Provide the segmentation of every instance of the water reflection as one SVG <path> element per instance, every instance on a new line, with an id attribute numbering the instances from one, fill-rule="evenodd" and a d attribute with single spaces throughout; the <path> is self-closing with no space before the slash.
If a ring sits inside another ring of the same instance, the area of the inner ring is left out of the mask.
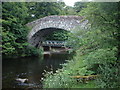
<path id="1" fill-rule="evenodd" d="M 41 74 L 45 71 L 43 70 L 50 71 L 52 68 L 55 73 L 55 70 L 62 67 L 63 66 L 59 65 L 65 63 L 65 60 L 69 59 L 70 54 L 55 54 L 53 55 L 45 55 L 44 58 L 40 58 L 32 57 L 23 58 L 13 59 L 3 60 L 2 68 L 3 76 L 2 75 L 3 82 L 2 80 L 3 84 L 3 88 L 20 88 L 33 87 L 37 87 L 41 88 L 42 84 L 41 84 L 40 80 L 43 75 Z M 24 83 L 16 81 L 17 78 L 26 79 L 24 78 L 28 79 L 28 82 Z"/>

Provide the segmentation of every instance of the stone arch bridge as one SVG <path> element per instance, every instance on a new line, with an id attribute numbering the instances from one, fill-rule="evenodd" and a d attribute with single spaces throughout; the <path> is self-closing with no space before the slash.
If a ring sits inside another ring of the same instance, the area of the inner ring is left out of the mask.
<path id="1" fill-rule="evenodd" d="M 88 20 L 84 20 L 84 17 L 80 16 L 60 16 L 55 15 L 51 16 L 47 16 L 43 18 L 41 18 L 32 22 L 28 23 L 27 26 L 31 28 L 31 30 L 28 35 L 28 41 L 32 46 L 36 46 L 37 48 L 41 43 L 39 42 L 44 41 L 44 37 L 50 34 L 54 31 L 62 29 L 60 30 L 63 30 L 72 31 L 74 28 L 79 27 L 85 28 L 88 22 Z"/>

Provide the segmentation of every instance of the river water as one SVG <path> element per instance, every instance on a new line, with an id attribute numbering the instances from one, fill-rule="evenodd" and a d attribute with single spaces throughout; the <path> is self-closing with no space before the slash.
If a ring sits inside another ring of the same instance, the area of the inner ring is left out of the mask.
<path id="1" fill-rule="evenodd" d="M 41 78 L 43 77 L 43 73 L 45 73 L 45 69 L 47 71 L 53 70 L 55 72 L 58 68 L 62 68 L 61 64 L 65 63 L 66 61 L 66 60 L 70 59 L 70 55 L 68 54 L 54 54 L 52 55 L 45 55 L 42 57 L 30 57 L 24 58 L 10 59 L 6 59 L 2 61 L 2 86 L 3 90 L 5 88 L 42 88 Z M 26 79 L 28 79 L 28 82 L 24 83 L 20 82 L 16 80 L 17 78 Z"/>

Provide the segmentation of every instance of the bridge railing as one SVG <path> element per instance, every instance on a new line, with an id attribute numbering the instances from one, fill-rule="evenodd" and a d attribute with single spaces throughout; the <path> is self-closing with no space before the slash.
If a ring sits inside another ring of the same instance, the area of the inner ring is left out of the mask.
<path id="1" fill-rule="evenodd" d="M 65 46 L 65 43 L 67 42 L 63 41 L 52 41 L 48 40 L 50 41 L 46 40 L 48 41 L 42 41 L 41 45 L 44 46 Z"/>

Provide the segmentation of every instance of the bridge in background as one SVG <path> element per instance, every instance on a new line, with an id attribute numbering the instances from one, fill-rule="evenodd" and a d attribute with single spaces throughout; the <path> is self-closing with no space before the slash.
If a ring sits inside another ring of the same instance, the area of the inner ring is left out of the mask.
<path id="1" fill-rule="evenodd" d="M 42 41 L 41 46 L 47 46 L 60 47 L 64 47 L 66 42 L 64 41 Z"/>
<path id="2" fill-rule="evenodd" d="M 40 48 L 42 46 L 44 50 L 44 54 L 60 53 L 59 54 L 61 53 L 62 54 L 66 53 L 66 51 L 68 51 L 72 50 L 71 46 L 66 45 L 67 42 L 65 41 L 56 41 L 46 40 L 48 41 L 44 41 L 40 42 L 41 44 Z"/>

